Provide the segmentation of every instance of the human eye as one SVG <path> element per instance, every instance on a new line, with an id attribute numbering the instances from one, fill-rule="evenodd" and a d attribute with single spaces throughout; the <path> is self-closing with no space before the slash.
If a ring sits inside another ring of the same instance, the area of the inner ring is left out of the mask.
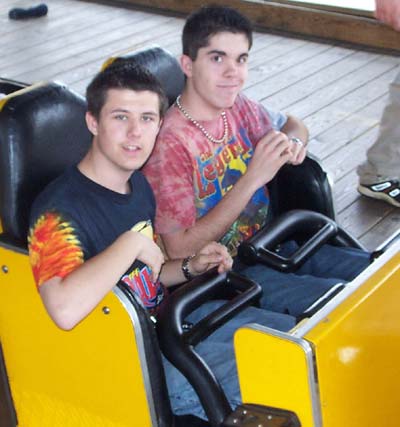
<path id="1" fill-rule="evenodd" d="M 155 121 L 155 116 L 153 115 L 148 114 L 144 114 L 142 117 L 142 120 L 145 122 L 151 122 Z"/>
<path id="2" fill-rule="evenodd" d="M 221 63 L 223 59 L 222 55 L 216 54 L 212 56 L 211 57 L 212 62 Z"/>
<path id="3" fill-rule="evenodd" d="M 248 56 L 246 55 L 242 55 L 244 56 L 240 56 L 238 60 L 238 61 L 240 64 L 244 64 L 248 62 Z"/>
<path id="4" fill-rule="evenodd" d="M 114 117 L 114 119 L 121 121 L 126 121 L 127 119 L 127 115 L 123 114 L 116 114 L 112 117 Z"/>

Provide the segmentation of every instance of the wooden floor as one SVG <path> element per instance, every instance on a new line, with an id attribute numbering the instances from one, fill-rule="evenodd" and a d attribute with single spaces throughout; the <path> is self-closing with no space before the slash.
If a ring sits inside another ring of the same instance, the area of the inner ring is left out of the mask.
<path id="1" fill-rule="evenodd" d="M 381 114 L 387 99 L 388 85 L 399 71 L 400 61 L 397 57 L 351 49 L 338 45 L 327 44 L 257 32 L 250 58 L 250 74 L 245 90 L 247 95 L 262 102 L 267 107 L 288 112 L 303 119 L 311 132 L 310 151 L 318 157 L 333 179 L 338 222 L 370 248 L 376 247 L 400 227 L 400 209 L 392 208 L 387 204 L 362 197 L 356 191 L 357 180 L 356 166 L 365 159 L 367 149 L 376 138 Z M 31 1 L 0 0 L 0 76 L 27 82 L 50 80 L 62 81 L 82 94 L 88 82 L 106 58 L 120 51 L 158 44 L 178 56 L 180 52 L 180 36 L 183 19 L 76 0 L 48 0 L 49 16 L 22 21 L 10 21 L 7 16 L 8 9 L 16 6 L 27 7 L 32 5 Z"/>

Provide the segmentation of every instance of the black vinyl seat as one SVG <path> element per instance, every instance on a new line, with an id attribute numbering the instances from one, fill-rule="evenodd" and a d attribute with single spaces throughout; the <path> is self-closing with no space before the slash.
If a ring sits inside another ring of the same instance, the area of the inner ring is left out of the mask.
<path id="1" fill-rule="evenodd" d="M 3 231 L 1 238 L 6 239 L 22 247 L 26 246 L 30 206 L 36 196 L 50 181 L 63 172 L 66 167 L 78 162 L 88 148 L 91 140 L 90 134 L 86 126 L 84 116 L 86 109 L 86 102 L 84 98 L 70 90 L 64 85 L 52 82 L 34 85 L 14 94 L 0 109 L 0 215 Z"/>

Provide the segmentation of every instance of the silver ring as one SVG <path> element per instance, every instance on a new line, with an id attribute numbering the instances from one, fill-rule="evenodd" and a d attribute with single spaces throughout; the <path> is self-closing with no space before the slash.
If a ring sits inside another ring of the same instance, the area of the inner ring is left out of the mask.
<path id="1" fill-rule="evenodd" d="M 302 147 L 304 147 L 304 143 L 303 142 L 300 138 L 296 137 L 291 137 L 290 140 L 292 142 L 295 144 L 300 145 Z"/>

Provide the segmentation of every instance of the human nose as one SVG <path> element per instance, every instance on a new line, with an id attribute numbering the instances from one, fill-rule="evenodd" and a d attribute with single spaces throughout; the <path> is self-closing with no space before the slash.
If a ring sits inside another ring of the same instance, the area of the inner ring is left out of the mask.
<path id="1" fill-rule="evenodd" d="M 139 120 L 135 118 L 131 118 L 133 119 L 129 120 L 128 129 L 128 136 L 140 136 L 142 131 L 141 126 L 141 124 Z"/>
<path id="2" fill-rule="evenodd" d="M 228 76 L 233 76 L 237 74 L 238 72 L 238 65 L 236 61 L 232 59 L 231 59 L 227 61 L 226 62 L 225 74 Z"/>

